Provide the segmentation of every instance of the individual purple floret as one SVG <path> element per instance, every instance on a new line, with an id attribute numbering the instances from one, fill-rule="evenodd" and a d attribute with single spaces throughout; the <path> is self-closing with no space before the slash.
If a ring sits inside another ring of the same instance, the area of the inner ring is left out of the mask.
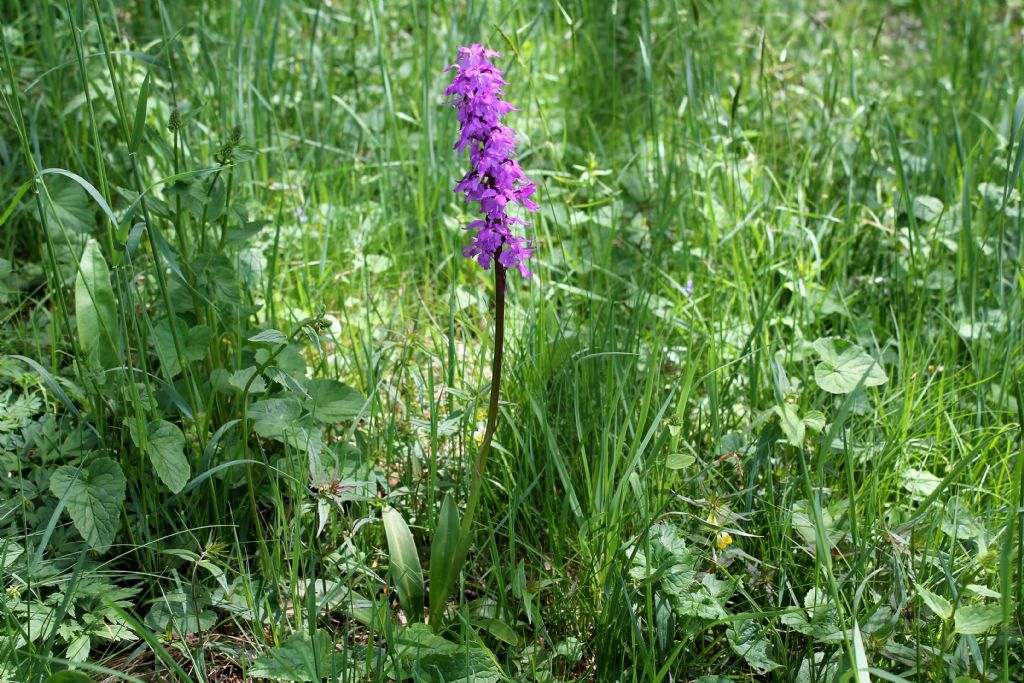
<path id="1" fill-rule="evenodd" d="M 464 193 L 467 201 L 477 201 L 485 217 L 469 224 L 466 229 L 476 231 L 474 241 L 462 251 L 465 257 L 474 258 L 487 270 L 495 258 L 504 268 L 515 268 L 526 278 L 532 277 L 525 264 L 534 250 L 527 246 L 533 241 L 512 234 L 514 224 L 527 225 L 524 221 L 508 215 L 507 206 L 517 203 L 529 211 L 535 211 L 538 207 L 530 198 L 537 186 L 524 174 L 514 156 L 517 134 L 501 121 L 515 107 L 501 98 L 505 82 L 502 71 L 489 61 L 502 55 L 477 43 L 468 47 L 459 47 L 459 60 L 444 71 L 455 70 L 455 77 L 444 93 L 453 97 L 449 103 L 456 109 L 460 127 L 460 138 L 453 147 L 461 153 L 468 149 L 472 169 L 456 184 L 455 191 Z"/>

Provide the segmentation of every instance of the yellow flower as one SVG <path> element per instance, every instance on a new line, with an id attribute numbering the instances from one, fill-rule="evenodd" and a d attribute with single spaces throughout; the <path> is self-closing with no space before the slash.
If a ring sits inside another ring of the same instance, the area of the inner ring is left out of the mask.
<path id="1" fill-rule="evenodd" d="M 728 532 L 724 531 L 720 531 L 716 536 L 716 544 L 719 550 L 724 550 L 733 543 L 733 538 Z"/>

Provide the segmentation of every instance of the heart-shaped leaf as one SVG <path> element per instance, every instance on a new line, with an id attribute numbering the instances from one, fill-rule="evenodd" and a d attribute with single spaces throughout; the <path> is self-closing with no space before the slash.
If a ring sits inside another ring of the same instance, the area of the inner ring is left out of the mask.
<path id="1" fill-rule="evenodd" d="M 145 450 L 162 482 L 174 493 L 179 493 L 189 481 L 191 474 L 190 465 L 184 453 L 185 441 L 184 435 L 176 425 L 164 420 L 154 420 L 147 425 L 147 441 Z"/>
<path id="2" fill-rule="evenodd" d="M 885 384 L 888 379 L 884 371 L 876 360 L 857 346 L 851 345 L 840 351 L 836 348 L 837 339 L 823 338 L 815 341 L 813 346 L 823 360 L 815 367 L 815 381 L 822 389 L 832 394 L 845 394 L 853 392 L 858 386 L 869 387 Z"/>
<path id="3" fill-rule="evenodd" d="M 59 467 L 50 478 L 50 490 L 59 498 L 64 498 L 66 507 L 77 530 L 93 549 L 103 551 L 110 547 L 119 526 L 120 510 L 125 498 L 126 480 L 118 463 L 109 457 L 100 457 L 92 460 L 88 465 L 81 468 L 70 465 Z"/>

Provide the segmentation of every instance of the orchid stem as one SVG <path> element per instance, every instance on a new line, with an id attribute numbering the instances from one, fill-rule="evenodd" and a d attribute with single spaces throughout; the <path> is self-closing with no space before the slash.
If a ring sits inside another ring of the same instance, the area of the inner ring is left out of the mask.
<path id="1" fill-rule="evenodd" d="M 489 406 L 485 431 L 473 468 L 470 493 L 461 527 L 462 546 L 468 549 L 474 516 L 481 497 L 487 461 L 489 456 L 492 439 L 497 426 L 501 377 L 503 361 L 504 331 L 504 312 L 506 281 L 506 269 L 495 261 L 494 266 L 495 294 L 494 304 L 495 325 L 494 348 Z"/>

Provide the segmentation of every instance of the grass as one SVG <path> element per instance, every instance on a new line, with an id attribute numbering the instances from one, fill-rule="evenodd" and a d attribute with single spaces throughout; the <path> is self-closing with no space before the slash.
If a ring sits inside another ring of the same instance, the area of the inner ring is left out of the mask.
<path id="1" fill-rule="evenodd" d="M 96 680 L 951 681 L 1021 680 L 1024 379 L 1020 90 L 1024 5 L 971 2 L 616 2 L 207 3 L 200 7 L 94 0 L 4 1 L 0 127 L 0 406 L 0 580 L 0 681 L 42 681 L 71 664 Z M 523 167 L 539 184 L 534 281 L 509 280 L 501 411 L 468 558 L 442 621 L 416 626 L 418 571 L 433 585 L 446 497 L 464 510 L 488 403 L 493 325 L 491 276 L 459 256 L 471 212 L 450 190 L 466 164 L 451 151 L 457 124 L 441 95 L 456 46 L 479 41 L 502 51 Z"/>

